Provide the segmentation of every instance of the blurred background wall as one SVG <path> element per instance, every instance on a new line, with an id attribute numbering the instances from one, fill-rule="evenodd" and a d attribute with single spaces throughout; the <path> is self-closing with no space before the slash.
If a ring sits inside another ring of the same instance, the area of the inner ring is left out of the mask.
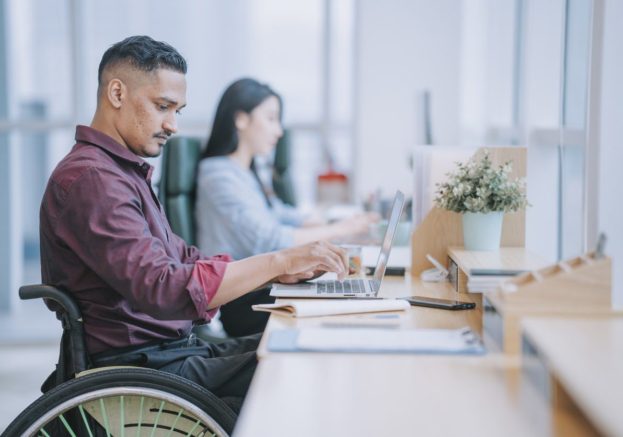
<path id="1" fill-rule="evenodd" d="M 529 150 L 528 195 L 533 206 L 528 210 L 528 248 L 552 260 L 576 255 L 592 247 L 600 229 L 609 233 L 608 253 L 615 257 L 615 282 L 617 301 L 623 305 L 621 208 L 616 188 L 620 183 L 623 85 L 622 32 L 623 5 L 617 0 L 387 0 L 307 0 L 296 2 L 284 0 L 184 0 L 173 2 L 162 0 L 0 0 L 0 316 L 16 327 L 15 317 L 34 311 L 16 298 L 18 284 L 40 282 L 38 258 L 38 205 L 49 173 L 72 145 L 75 124 L 89 124 L 95 108 L 98 64 L 102 54 L 112 44 L 132 34 L 146 34 L 174 45 L 188 60 L 188 104 L 179 120 L 180 134 L 207 137 L 218 98 L 228 83 L 242 76 L 253 76 L 272 85 L 284 98 L 284 125 L 292 133 L 294 185 L 301 206 L 314 205 L 318 175 L 331 169 L 348 175 L 351 201 L 357 204 L 378 191 L 389 197 L 396 188 L 413 193 L 412 148 L 420 144 L 463 147 L 483 145 L 527 145 Z"/>

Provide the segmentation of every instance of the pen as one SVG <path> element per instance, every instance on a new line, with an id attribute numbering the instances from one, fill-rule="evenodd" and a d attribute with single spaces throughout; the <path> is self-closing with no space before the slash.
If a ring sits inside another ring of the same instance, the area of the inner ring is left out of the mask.
<path id="1" fill-rule="evenodd" d="M 387 323 L 383 324 L 358 322 L 346 322 L 342 323 L 338 322 L 324 322 L 320 325 L 325 328 L 356 328 L 389 329 L 395 329 L 399 328 L 399 324 L 391 324 Z"/>

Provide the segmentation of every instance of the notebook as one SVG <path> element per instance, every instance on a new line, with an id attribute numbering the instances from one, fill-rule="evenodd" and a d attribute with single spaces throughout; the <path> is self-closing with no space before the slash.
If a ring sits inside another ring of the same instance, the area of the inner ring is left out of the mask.
<path id="1" fill-rule="evenodd" d="M 341 282 L 337 280 L 319 280 L 298 284 L 273 284 L 270 295 L 276 297 L 285 297 L 294 298 L 298 297 L 313 298 L 373 298 L 377 297 L 385 272 L 392 246 L 394 237 L 404 207 L 405 199 L 403 192 L 397 191 L 394 200 L 386 232 L 384 236 L 376 266 L 373 279 L 348 279 Z"/>
<path id="2" fill-rule="evenodd" d="M 309 317 L 350 314 L 363 313 L 372 313 L 398 311 L 405 311 L 410 308 L 410 304 L 406 300 L 398 299 L 366 300 L 352 300 L 348 299 L 340 300 L 324 300 L 317 299 L 313 300 L 282 300 L 278 303 L 268 304 L 257 304 L 252 306 L 253 311 L 264 311 L 291 317 Z"/>

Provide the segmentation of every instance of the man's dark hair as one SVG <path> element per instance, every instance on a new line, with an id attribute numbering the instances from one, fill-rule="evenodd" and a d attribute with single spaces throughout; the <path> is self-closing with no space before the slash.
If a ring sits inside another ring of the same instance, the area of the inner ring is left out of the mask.
<path id="1" fill-rule="evenodd" d="M 176 49 L 164 42 L 156 41 L 148 36 L 131 36 L 111 46 L 104 54 L 101 60 L 98 71 L 98 83 L 100 87 L 104 70 L 109 67 L 121 63 L 127 63 L 136 68 L 143 71 L 148 72 L 161 68 L 165 68 L 186 74 L 187 70 L 187 65 L 185 60 Z"/>

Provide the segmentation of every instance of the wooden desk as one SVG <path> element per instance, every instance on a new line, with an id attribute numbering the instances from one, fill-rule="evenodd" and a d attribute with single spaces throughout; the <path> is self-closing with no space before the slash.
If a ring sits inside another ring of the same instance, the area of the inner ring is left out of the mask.
<path id="1" fill-rule="evenodd" d="M 546 411 L 544 400 L 536 395 L 520 397 L 513 380 L 517 366 L 495 357 L 391 355 L 303 354 L 291 355 L 273 354 L 261 360 L 236 427 L 235 437 L 258 436 L 311 436 L 440 436 L 533 436 L 548 435 L 546 420 L 538 419 L 540 412 Z M 524 414 L 524 406 L 530 410 Z"/>
<path id="2" fill-rule="evenodd" d="M 536 436 L 549 434 L 546 401 L 535 391 L 519 389 L 520 366 L 518 360 L 499 355 L 473 356 L 458 356 L 303 353 L 270 353 L 266 347 L 266 334 L 258 350 L 261 358 L 234 434 L 239 437 L 262 435 L 279 436 L 316 436 L 427 435 L 497 436 L 501 435 Z M 453 328 L 478 325 L 479 311 L 448 311 L 412 306 L 401 318 L 400 327 Z M 436 297 L 470 299 L 467 295 L 459 295 L 446 283 L 422 283 L 407 276 L 403 279 L 388 278 L 382 283 L 382 296 L 404 296 L 414 294 Z M 337 321 L 351 316 L 294 319 L 272 315 L 266 330 L 267 334 L 276 329 L 313 326 L 328 320 Z"/>
<path id="3" fill-rule="evenodd" d="M 621 416 L 623 401 L 623 317 L 618 317 L 562 318 L 528 318 L 523 321 L 524 338 L 526 354 L 524 366 L 531 376 L 532 380 L 540 381 L 541 391 L 551 403 L 555 414 L 573 416 L 581 423 L 582 435 L 596 435 L 623 436 L 623 420 Z M 557 433 L 561 435 L 580 435 L 577 431 L 573 433 L 566 432 L 561 424 L 555 421 L 554 426 Z M 539 362 L 549 375 L 539 375 Z"/>

